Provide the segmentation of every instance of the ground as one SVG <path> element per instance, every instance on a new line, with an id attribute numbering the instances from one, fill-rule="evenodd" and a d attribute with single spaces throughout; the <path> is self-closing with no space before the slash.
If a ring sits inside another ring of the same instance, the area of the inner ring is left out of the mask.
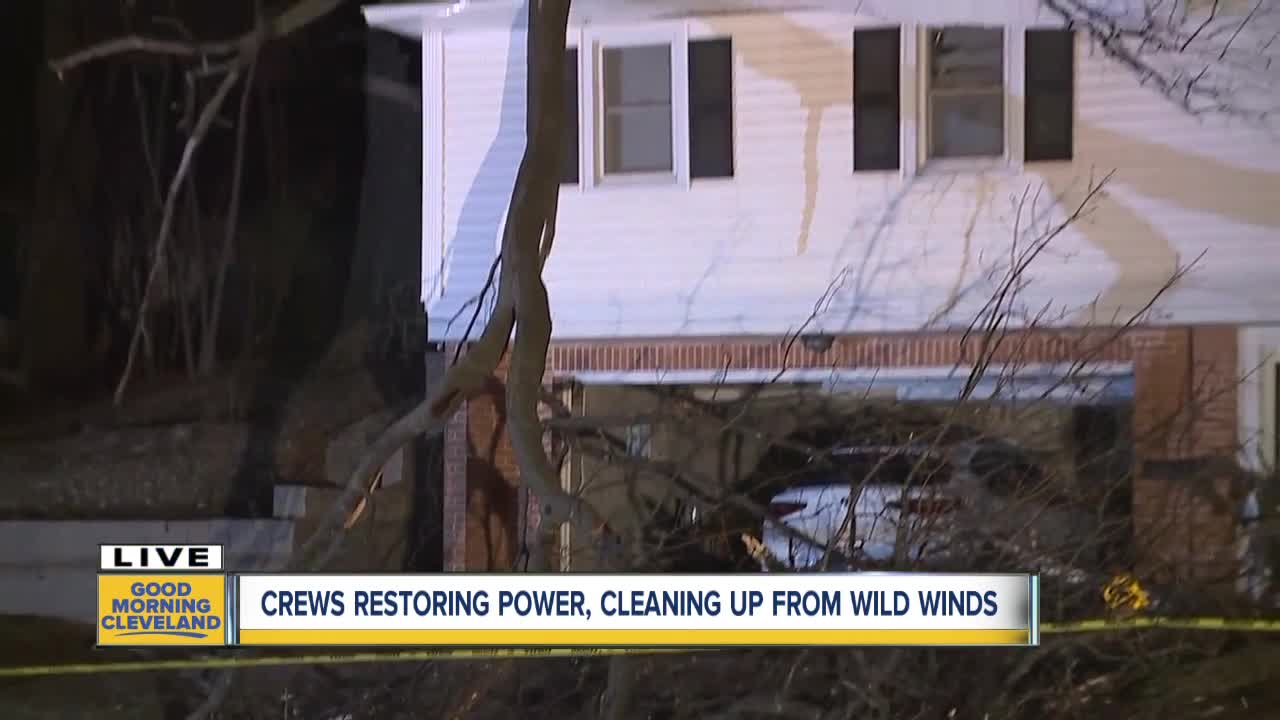
<path id="1" fill-rule="evenodd" d="M 262 668 L 240 672 L 218 718 L 333 720 L 436 718 L 594 718 L 607 675 L 608 658 L 557 658 L 520 660 L 445 660 L 426 662 Z M 1009 678 L 1000 669 L 1003 660 L 1017 660 L 1035 651 L 883 650 L 731 651 L 652 655 L 635 659 L 629 669 L 636 682 L 633 718 L 770 717 L 845 718 L 858 695 L 850 689 L 860 685 L 855 659 L 903 663 L 903 677 L 931 665 L 940 672 L 927 713 L 915 706 L 918 689 L 900 694 L 889 717 L 984 718 L 967 693 L 981 696 L 1002 690 Z M 1095 659 L 1093 675 L 1077 670 L 1083 656 L 1065 654 L 1076 640 L 1050 637 L 1064 654 L 1045 657 L 1046 678 L 1071 671 L 1078 679 L 1038 705 L 1027 717 L 1200 719 L 1237 720 L 1280 716 L 1280 642 L 1252 642 L 1240 637 L 1171 634 L 1137 641 L 1153 654 L 1144 668 L 1125 661 L 1120 672 L 1104 672 L 1105 661 Z M 193 673 L 126 673 L 0 681 L 0 716 L 9 720 L 100 718 L 181 719 L 203 696 Z M 0 665 L 93 662 L 129 656 L 92 650 L 92 629 L 23 619 L 0 620 Z M 1169 651 L 1186 656 L 1179 661 L 1153 660 Z M 787 695 L 778 698 L 772 692 L 785 687 Z M 1100 645 L 1093 649 L 1098 656 L 1109 651 Z"/>
<path id="2" fill-rule="evenodd" d="M 856 708 L 870 683 L 868 671 L 891 661 L 903 668 L 890 673 L 888 691 L 899 693 L 885 717 L 987 718 L 981 698 L 994 700 L 1011 687 L 1009 672 L 1033 651 L 886 650 L 732 651 L 649 656 L 636 659 L 628 669 L 635 682 L 634 718 L 773 717 L 847 717 L 825 714 L 825 708 Z M 240 671 L 219 717 L 310 720 L 426 718 L 592 718 L 607 680 L 608 659 L 586 659 L 472 660 L 266 668 Z M 1062 648 L 1039 664 L 1036 676 L 1025 682 L 1046 691 L 1032 717 L 1240 718 L 1280 717 L 1280 643 L 1271 640 L 1185 633 L 1150 636 L 1152 640 L 1106 639 L 1050 637 L 1045 644 Z M 42 457 L 85 457 L 75 468 L 121 487 L 134 487 L 141 472 L 156 473 L 158 459 L 172 456 L 175 469 L 188 457 L 238 456 L 229 440 L 209 430 L 226 424 L 174 421 L 175 410 L 192 408 L 191 396 L 166 399 L 139 391 L 133 395 L 134 421 L 121 429 L 118 411 L 100 413 L 101 425 L 48 413 L 35 439 L 0 434 L 0 474 L 11 480 L 19 469 L 29 484 L 7 482 L 0 495 L 30 502 L 29 489 L 60 476 L 43 464 Z M 94 718 L 183 718 L 205 695 L 198 672 L 163 672 L 0 679 L 0 718 L 18 720 Z M 332 375 L 305 383 L 286 418 L 285 441 L 278 446 L 275 466 L 299 475 L 323 473 L 325 442 L 344 421 L 315 409 L 336 407 L 362 417 L 379 408 L 370 381 L 362 376 L 349 383 L 332 382 Z M 162 656 L 93 650 L 93 628 L 26 618 L 0 617 L 0 666 L 60 664 Z M 155 501 L 158 496 L 103 487 L 101 496 Z M 302 420 L 325 416 L 321 425 Z M 156 453 L 157 442 L 172 452 Z M 219 396 L 216 384 L 206 397 Z"/>

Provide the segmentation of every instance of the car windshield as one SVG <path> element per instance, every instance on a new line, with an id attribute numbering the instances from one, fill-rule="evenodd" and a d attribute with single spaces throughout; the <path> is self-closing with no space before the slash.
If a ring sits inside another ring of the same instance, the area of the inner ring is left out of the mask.
<path id="1" fill-rule="evenodd" d="M 951 478 L 951 465 L 943 459 L 911 448 L 887 446 L 859 446 L 834 450 L 829 458 L 813 461 L 810 466 L 799 472 L 787 474 L 786 486 L 792 488 L 831 485 L 851 485 L 878 484 L 901 485 L 946 484 Z"/>
<path id="2" fill-rule="evenodd" d="M 908 448 L 858 447 L 840 449 L 834 455 L 846 482 L 856 483 L 901 485 L 906 484 L 939 484 L 948 482 L 951 474 L 950 464 L 935 455 L 929 455 L 919 450 Z"/>

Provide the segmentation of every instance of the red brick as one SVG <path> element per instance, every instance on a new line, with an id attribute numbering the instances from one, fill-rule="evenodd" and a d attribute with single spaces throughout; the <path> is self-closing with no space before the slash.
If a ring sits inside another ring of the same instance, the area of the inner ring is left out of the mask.
<path id="1" fill-rule="evenodd" d="M 1011 365 L 1089 361 L 1133 362 L 1135 375 L 1135 436 L 1138 461 L 1231 452 L 1236 442 L 1236 329 L 1227 325 L 1194 328 L 1131 328 L 1120 334 L 1114 330 L 1013 332 L 1004 338 L 995 358 Z M 555 344 L 550 351 L 549 367 L 561 372 L 579 370 L 720 370 L 727 362 L 736 369 L 776 369 L 780 367 L 880 367 L 972 365 L 979 357 L 985 340 L 979 328 L 961 343 L 962 332 L 841 336 L 827 353 L 813 354 L 788 338 L 697 339 Z M 518 475 L 502 428 L 500 382 L 499 393 L 472 399 L 446 432 L 446 555 L 455 564 L 465 557 L 467 568 L 499 567 L 515 558 L 519 520 Z M 1148 549 L 1149 567 L 1207 566 L 1228 557 L 1234 525 L 1203 500 L 1167 482 L 1138 476 L 1134 481 L 1134 527 L 1139 546 Z"/>

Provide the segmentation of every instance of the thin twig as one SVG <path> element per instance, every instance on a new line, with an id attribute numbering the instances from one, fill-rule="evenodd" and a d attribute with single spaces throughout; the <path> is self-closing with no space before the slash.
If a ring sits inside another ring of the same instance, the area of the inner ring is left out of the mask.
<path id="1" fill-rule="evenodd" d="M 200 372 L 206 375 L 212 372 L 216 363 L 217 330 L 219 325 L 225 281 L 235 247 L 243 180 L 243 169 L 249 110 L 257 64 L 255 58 L 249 64 L 239 110 L 230 202 L 225 222 L 224 233 L 209 317 L 205 321 L 204 335 L 201 346 Z"/>
<path id="2" fill-rule="evenodd" d="M 258 49 L 271 38 L 284 37 L 327 15 L 341 4 L 342 0 L 300 0 L 264 24 L 258 23 L 248 31 L 231 39 L 202 43 L 149 38 L 136 35 L 114 38 L 91 46 L 50 62 L 50 67 L 60 77 L 66 72 L 89 62 L 131 52 L 165 55 L 173 57 L 198 59 L 211 64 L 233 62 L 233 55 L 241 58 L 256 55 Z"/>
<path id="3" fill-rule="evenodd" d="M 173 220 L 176 199 L 187 176 L 195 153 L 223 102 L 239 77 L 238 67 L 228 74 L 218 88 L 210 102 L 203 110 L 191 136 L 187 140 L 178 168 L 170 184 L 160 227 L 153 252 L 153 258 L 140 305 L 134 332 L 130 344 L 124 369 L 113 396 L 113 402 L 117 406 L 121 403 L 129 382 L 151 297 L 154 285 L 160 266 L 164 259 Z"/>

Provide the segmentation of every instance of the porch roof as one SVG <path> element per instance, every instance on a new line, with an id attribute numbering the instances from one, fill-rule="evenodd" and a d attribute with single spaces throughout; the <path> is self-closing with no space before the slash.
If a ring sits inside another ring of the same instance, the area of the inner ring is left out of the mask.
<path id="1" fill-rule="evenodd" d="M 1039 0 L 973 0 L 941 3 L 935 0 L 730 0 L 573 0 L 569 21 L 570 27 L 679 19 L 711 15 L 809 11 L 854 14 L 888 22 L 900 22 L 911 19 L 932 23 L 961 22 L 980 24 L 1003 24 L 1011 21 L 1059 24 L 1062 18 L 1042 8 Z M 444 31 L 522 28 L 525 0 L 440 0 L 436 1 L 371 4 L 364 7 L 363 12 L 370 26 L 410 37 L 418 37 L 430 27 Z M 1135 0 L 1111 0 L 1125 4 Z"/>
<path id="2" fill-rule="evenodd" d="M 821 386 L 832 393 L 853 393 L 872 398 L 895 398 L 899 400 L 948 401 L 960 397 L 968 382 L 971 368 L 957 365 L 907 368 L 791 368 L 780 371 L 776 369 L 637 370 L 577 371 L 558 373 L 559 377 L 590 385 L 682 385 L 721 386 L 751 384 L 791 383 Z M 1040 399 L 1053 401 L 1098 403 L 1131 400 L 1134 392 L 1132 363 L 1116 362 L 1099 362 L 1080 365 L 1066 365 L 1030 363 L 1014 368 L 995 368 L 971 387 L 969 398 L 973 400 L 1017 400 Z"/>
<path id="3" fill-rule="evenodd" d="M 496 28 L 510 28 L 524 11 L 526 0 L 439 0 L 428 2 L 412 2 L 369 5 L 363 9 L 368 25 L 415 38 L 428 28 L 452 30 Z M 578 26 L 599 22 L 625 22 L 670 19 L 729 12 L 751 12 L 825 10 L 848 10 L 850 4 L 836 0 L 646 0 L 640 3 L 633 0 L 578 0 L 571 5 L 570 25 Z"/>

